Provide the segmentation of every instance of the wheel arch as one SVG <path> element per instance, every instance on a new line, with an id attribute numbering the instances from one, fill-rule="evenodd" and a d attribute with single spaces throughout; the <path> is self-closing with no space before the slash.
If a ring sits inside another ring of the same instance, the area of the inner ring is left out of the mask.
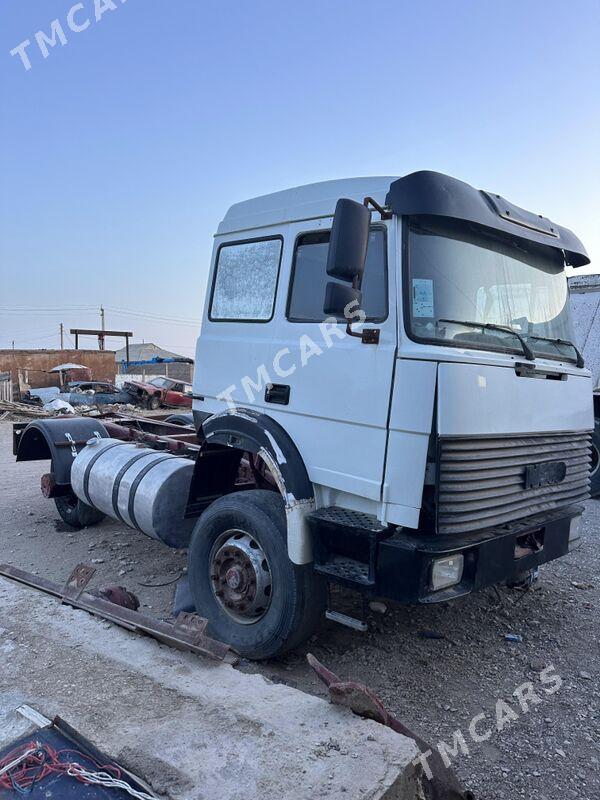
<path id="1" fill-rule="evenodd" d="M 305 463 L 293 440 L 281 425 L 268 415 L 247 408 L 234 408 L 208 417 L 201 426 L 205 439 L 205 446 L 212 448 L 218 446 L 259 455 L 267 465 L 283 498 L 286 512 L 288 554 L 293 563 L 300 565 L 312 562 L 311 539 L 306 517 L 315 507 L 314 487 L 309 478 Z"/>
<path id="2" fill-rule="evenodd" d="M 55 483 L 62 485 L 70 484 L 71 468 L 73 460 L 92 437 L 108 438 L 109 434 L 104 426 L 98 419 L 76 418 L 69 419 L 50 419 L 31 422 L 20 434 L 17 446 L 16 458 L 17 462 L 44 460 L 51 460 Z"/>

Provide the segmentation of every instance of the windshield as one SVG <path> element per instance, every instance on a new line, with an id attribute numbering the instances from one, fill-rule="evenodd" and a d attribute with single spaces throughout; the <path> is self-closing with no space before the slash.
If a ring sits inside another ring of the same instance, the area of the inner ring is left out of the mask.
<path id="1" fill-rule="evenodd" d="M 449 345 L 523 353 L 523 345 L 517 333 L 536 356 L 575 361 L 576 353 L 572 346 L 551 341 L 558 339 L 573 342 L 569 314 L 567 281 L 561 252 L 532 243 L 519 243 L 475 226 L 424 217 L 410 221 L 408 240 L 409 320 L 411 334 L 416 340 L 439 341 Z M 477 323 L 511 329 L 477 328 Z"/>
<path id="2" fill-rule="evenodd" d="M 165 378 L 160 378 L 155 378 L 148 383 L 158 388 L 167 388 L 171 385 L 171 381 Z"/>

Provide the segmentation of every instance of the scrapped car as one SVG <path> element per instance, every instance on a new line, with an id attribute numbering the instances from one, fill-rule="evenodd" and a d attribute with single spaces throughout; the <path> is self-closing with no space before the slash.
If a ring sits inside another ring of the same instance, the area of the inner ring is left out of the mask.
<path id="1" fill-rule="evenodd" d="M 192 387 L 188 384 L 165 377 L 157 377 L 148 382 L 128 382 L 124 384 L 124 389 L 132 395 L 135 402 L 146 407 L 151 410 L 156 410 L 162 406 L 192 408 Z"/>
<path id="2" fill-rule="evenodd" d="M 109 382 L 91 381 L 73 381 L 68 384 L 65 391 L 59 395 L 60 399 L 64 400 L 74 406 L 79 405 L 98 405 L 121 404 L 128 404 L 132 403 L 134 399 L 130 393 L 123 389 L 119 389 L 113 384 Z"/>

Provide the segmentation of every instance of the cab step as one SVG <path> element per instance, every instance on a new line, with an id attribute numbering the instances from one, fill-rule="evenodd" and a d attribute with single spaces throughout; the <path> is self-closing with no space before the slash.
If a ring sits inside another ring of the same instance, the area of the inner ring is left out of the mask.
<path id="1" fill-rule="evenodd" d="M 365 592 L 373 591 L 376 583 L 377 552 L 379 542 L 391 535 L 393 531 L 379 522 L 374 516 L 333 506 L 321 508 L 309 514 L 307 518 L 312 534 L 315 571 L 325 577 L 330 582 Z"/>
<path id="2" fill-rule="evenodd" d="M 364 621 L 348 615 L 341 612 L 328 609 L 325 613 L 325 618 L 349 628 L 362 632 L 366 632 L 368 629 L 368 624 Z"/>
<path id="3" fill-rule="evenodd" d="M 336 578 L 339 583 L 345 582 L 351 584 L 358 583 L 366 587 L 370 587 L 374 586 L 374 580 L 371 579 L 369 573 L 369 564 L 346 557 L 334 555 L 330 559 L 323 563 L 319 563 L 315 562 L 315 571 L 330 578 Z"/>

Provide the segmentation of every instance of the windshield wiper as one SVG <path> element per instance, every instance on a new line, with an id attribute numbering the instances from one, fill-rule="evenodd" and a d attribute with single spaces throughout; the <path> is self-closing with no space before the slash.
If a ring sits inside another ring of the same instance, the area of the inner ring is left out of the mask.
<path id="1" fill-rule="evenodd" d="M 528 338 L 543 341 L 547 341 L 559 345 L 563 345 L 572 347 L 576 355 L 576 365 L 578 368 L 582 368 L 586 365 L 584 359 L 581 353 L 577 347 L 573 342 L 559 338 L 545 337 L 536 335 L 528 334 Z"/>
<path id="2" fill-rule="evenodd" d="M 491 323 L 481 323 L 470 321 L 447 319 L 445 318 L 437 320 L 436 324 L 442 322 L 462 325 L 484 329 L 495 330 L 511 334 L 518 339 L 522 347 L 525 357 L 529 360 L 535 361 L 535 357 L 533 352 L 527 344 L 523 336 L 514 330 L 512 328 Z"/>

